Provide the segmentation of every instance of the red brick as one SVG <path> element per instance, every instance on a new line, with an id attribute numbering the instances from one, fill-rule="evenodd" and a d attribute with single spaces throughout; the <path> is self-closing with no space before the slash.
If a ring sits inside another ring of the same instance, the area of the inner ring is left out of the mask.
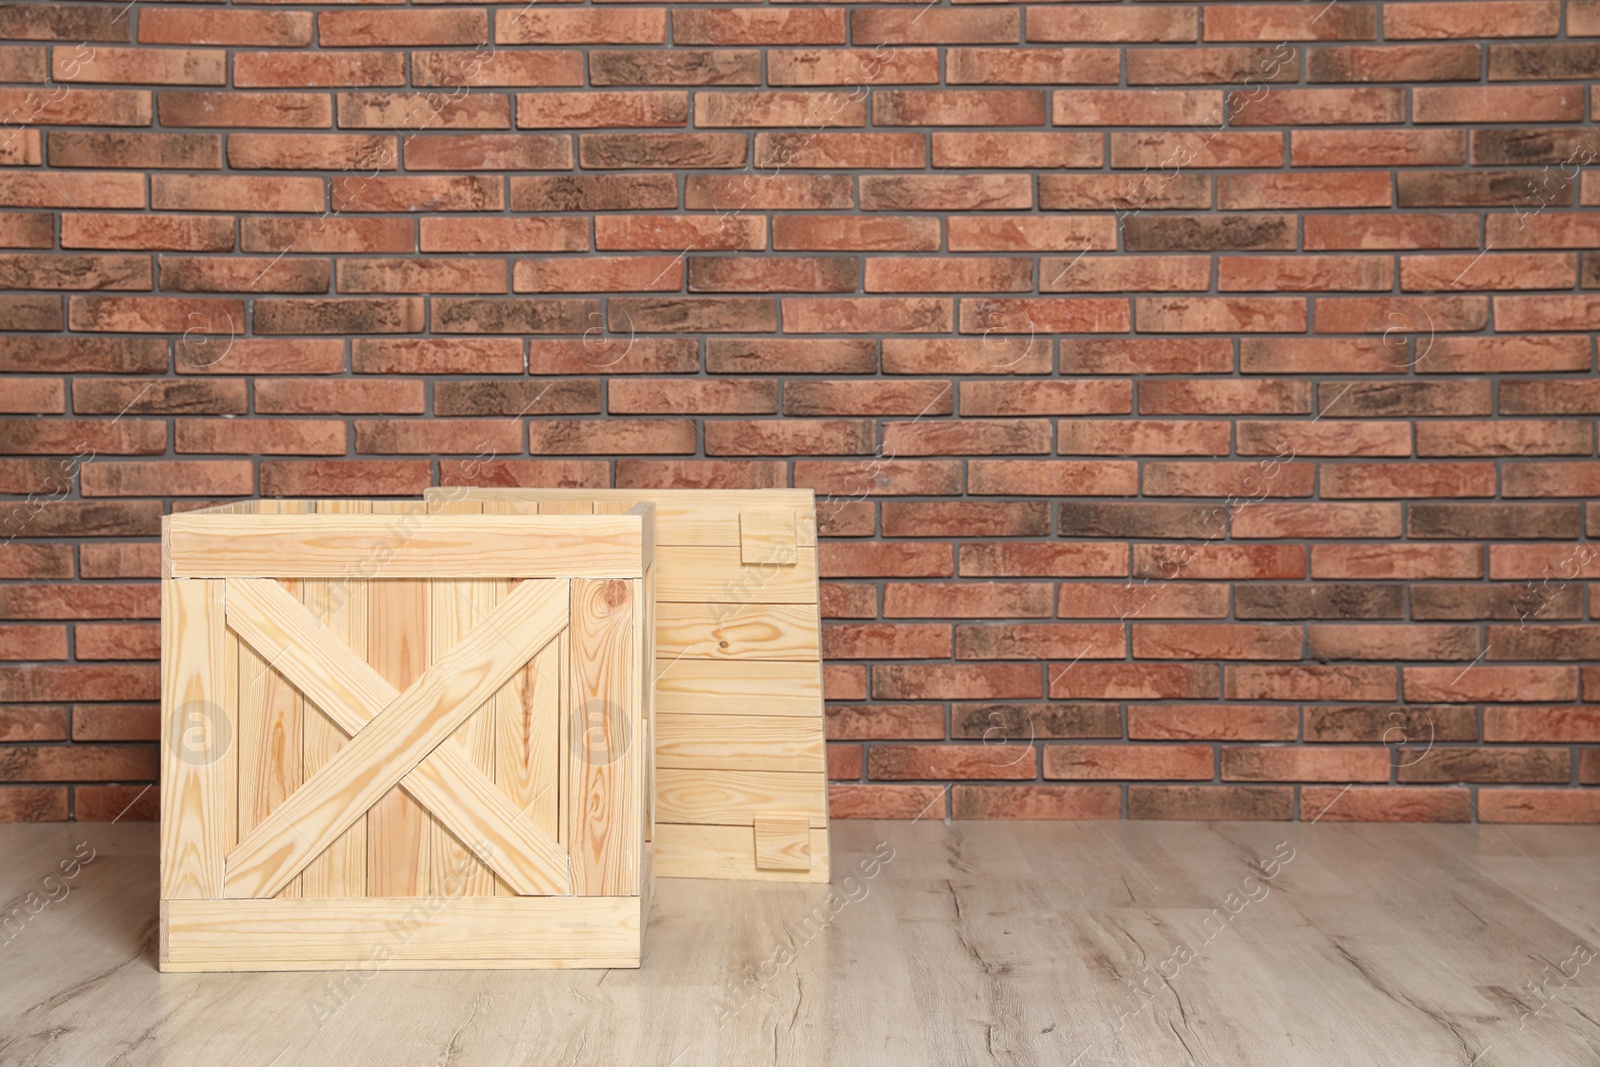
<path id="1" fill-rule="evenodd" d="M 0 787 L 0 822 L 32 822 L 65 821 L 68 816 L 67 788 L 54 786 L 8 786 Z"/>
<path id="2" fill-rule="evenodd" d="M 1017 48 L 949 48 L 946 52 L 946 82 L 950 85 L 1116 85 L 1118 78 L 1118 67 L 1123 66 L 1117 48 Z"/>
<path id="3" fill-rule="evenodd" d="M 1288 820 L 1293 818 L 1294 806 L 1293 790 L 1286 786 L 1166 786 L 1134 785 L 1129 787 L 1127 816 L 1132 819 L 1227 820 Z"/>
<path id="4" fill-rule="evenodd" d="M 1225 671 L 1224 695 L 1227 699 L 1280 701 L 1293 700 L 1391 701 L 1398 696 L 1396 669 L 1392 667 L 1364 666 L 1268 665 L 1228 665 Z"/>
<path id="5" fill-rule="evenodd" d="M 1048 695 L 1053 699 L 1214 699 L 1219 695 L 1218 668 L 1214 665 L 1170 663 L 1105 663 L 1079 662 L 1051 667 Z"/>
<path id="6" fill-rule="evenodd" d="M 1295 741 L 1298 731 L 1298 715 L 1294 707 L 1246 705 L 1135 705 L 1128 708 L 1128 737 L 1138 740 Z"/>
<path id="7" fill-rule="evenodd" d="M 157 110 L 162 126 L 211 128 L 224 127 L 323 128 L 332 126 L 333 108 L 329 96 L 283 92 L 251 92 L 217 90 L 213 91 L 164 91 L 157 94 Z"/>
<path id="8" fill-rule="evenodd" d="M 1232 519 L 1231 532 L 1235 538 L 1360 538 L 1400 537 L 1401 532 L 1400 504 L 1347 504 L 1287 503 L 1283 504 L 1256 504 L 1242 510 Z"/>
<path id="9" fill-rule="evenodd" d="M 952 789 L 952 816 L 959 819 L 1117 819 L 1121 810 L 1121 789 L 1116 786 L 1073 786 L 1051 785 L 1015 786 L 980 786 L 958 785 Z"/>
<path id="10" fill-rule="evenodd" d="M 1455 788 L 1380 787 L 1358 786 L 1352 787 L 1308 786 L 1301 789 L 1300 812 L 1301 820 L 1340 822 L 1468 822 L 1472 820 L 1472 802 L 1466 790 Z"/>
<path id="11" fill-rule="evenodd" d="M 159 819 L 160 792 L 153 783 L 148 786 L 124 785 L 80 785 L 73 788 L 74 817 L 77 822 L 153 822 Z"/>
<path id="12" fill-rule="evenodd" d="M 1554 823 L 1587 824 L 1600 823 L 1600 789 L 1530 789 L 1498 788 L 1480 790 L 1478 794 L 1478 813 L 1480 818 L 1491 823 Z"/>
<path id="13" fill-rule="evenodd" d="M 496 15 L 495 40 L 501 44 L 662 44 L 666 42 L 666 11 L 661 9 L 619 10 L 590 9 L 562 10 L 528 6 L 517 9 L 503 9 Z"/>
<path id="14" fill-rule="evenodd" d="M 1011 745 L 922 745 L 918 746 L 878 744 L 867 749 L 868 777 L 877 780 L 916 779 L 1032 779 L 1037 773 L 1035 750 Z"/>
<path id="15" fill-rule="evenodd" d="M 1135 658 L 1156 659 L 1204 659 L 1208 660 L 1255 659 L 1296 660 L 1301 658 L 1302 629 L 1296 625 L 1198 624 L 1139 622 L 1132 627 L 1132 647 Z"/>
<path id="16" fill-rule="evenodd" d="M 140 11 L 139 41 L 143 44 L 227 45 L 292 47 L 309 45 L 312 40 L 312 15 L 304 12 L 260 11 L 151 6 Z"/>
<path id="17" fill-rule="evenodd" d="M 1126 650 L 1125 633 L 1120 623 L 1007 623 L 991 625 L 973 624 L 956 626 L 956 658 L 964 660 L 1071 659 L 1122 659 Z M 1045 587 L 1046 615 L 1052 599 L 1049 589 Z M 982 617 L 989 613 L 974 611 L 970 617 Z M 1017 612 L 1017 616 L 1026 616 L 1027 612 Z"/>
<path id="18" fill-rule="evenodd" d="M 937 84 L 939 80 L 938 49 L 901 47 L 893 49 L 874 48 L 772 49 L 767 52 L 767 76 L 769 85 L 839 85 L 852 87 L 867 85 Z"/>
<path id="19" fill-rule="evenodd" d="M 834 818 L 905 819 L 915 821 L 925 817 L 939 822 L 944 816 L 947 787 L 927 785 L 833 784 L 829 786 L 829 815 Z"/>
<path id="20" fill-rule="evenodd" d="M 1056 126 L 1174 126 L 1221 123 L 1223 95 L 1215 90 L 1163 91 L 1116 89 L 1079 90 L 1059 90 L 1052 94 L 1052 120 Z"/>
<path id="21" fill-rule="evenodd" d="M 994 664 L 958 664 L 876 665 L 872 667 L 872 691 L 874 699 L 897 700 L 940 699 L 1037 699 L 1044 695 L 1042 672 L 1037 664 Z"/>
<path id="22" fill-rule="evenodd" d="M 1122 583 L 1088 582 L 1062 582 L 1059 588 L 1057 615 L 1072 618 L 1223 618 L 1229 613 L 1228 590 L 1224 585 L 1185 583 L 1142 576 Z"/>
<path id="23" fill-rule="evenodd" d="M 1179 42 L 1196 40 L 1199 24 L 1198 7 L 1171 7 L 1159 9 L 1140 9 L 1111 7 L 1089 8 L 1070 5 L 1059 7 L 1040 7 L 1029 11 L 1026 39 L 1031 42 Z"/>
<path id="24" fill-rule="evenodd" d="M 1383 30 L 1386 39 L 1490 38 L 1495 40 L 1520 37 L 1554 36 L 1558 31 L 1561 5 L 1553 0 L 1488 0 L 1468 6 L 1437 0 L 1433 2 L 1400 3 L 1386 9 Z"/>
<path id="25" fill-rule="evenodd" d="M 829 740 L 941 740 L 945 737 L 944 709 L 938 704 L 870 704 L 866 705 L 834 704 L 826 708 L 826 727 Z"/>
<path id="26" fill-rule="evenodd" d="M 432 483 L 431 464 L 425 460 L 387 460 L 381 461 L 324 459 L 311 461 L 263 460 L 261 464 L 261 493 L 262 497 L 415 496 Z"/>
<path id="27" fill-rule="evenodd" d="M 1489 87 L 1442 87 L 1424 86 L 1413 89 L 1413 119 L 1419 123 L 1561 122 L 1581 119 L 1584 112 L 1584 97 L 1581 86 L 1543 86 Z"/>
<path id="28" fill-rule="evenodd" d="M 872 119 L 874 126 L 1038 126 L 1045 124 L 1045 100 L 1043 91 L 1027 90 L 878 90 L 873 98 Z"/>
<path id="29" fill-rule="evenodd" d="M 1213 778 L 1214 760 L 1211 747 L 1203 745 L 1165 745 L 1111 744 L 1107 745 L 1044 745 L 1043 777 L 1056 779 L 1191 780 Z"/>
<path id="30" fill-rule="evenodd" d="M 487 43 L 488 13 L 483 10 L 386 10 L 380 9 L 375 11 L 323 11 L 318 16 L 318 38 L 321 45 L 331 47 L 358 47 L 424 45 L 430 46 Z"/>
<path id="31" fill-rule="evenodd" d="M 1377 36 L 1377 9 L 1368 5 L 1339 5 L 1321 8 L 1255 4 L 1238 4 L 1207 10 L 1204 39 L 1210 41 L 1372 40 Z"/>
<path id="32" fill-rule="evenodd" d="M 883 9 L 853 10 L 850 14 L 851 40 L 856 44 L 872 45 L 1017 43 L 1020 35 L 1020 15 L 1018 10 L 963 8 L 936 8 L 916 10 Z"/>
<path id="33" fill-rule="evenodd" d="M 319 49 L 311 52 L 235 52 L 233 64 L 233 85 L 242 88 L 340 88 L 398 86 L 405 84 L 405 57 L 403 53 L 331 52 Z"/>

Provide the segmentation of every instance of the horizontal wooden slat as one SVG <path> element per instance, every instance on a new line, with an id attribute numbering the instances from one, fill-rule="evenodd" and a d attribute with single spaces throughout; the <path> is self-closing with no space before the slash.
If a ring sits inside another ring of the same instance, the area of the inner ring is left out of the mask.
<path id="1" fill-rule="evenodd" d="M 692 768 L 726 770 L 804 771 L 819 772 L 825 771 L 824 736 L 822 719 L 812 716 L 743 716 L 658 713 L 655 728 L 655 755 L 657 768 Z"/>
<path id="2" fill-rule="evenodd" d="M 531 578 L 582 574 L 595 577 L 641 577 L 646 565 L 647 521 L 639 515 L 252 515 L 190 514 L 170 518 L 170 568 L 174 577 L 433 578 L 454 577 Z"/>
<path id="3" fill-rule="evenodd" d="M 827 882 L 829 878 L 828 830 L 819 828 L 810 829 L 810 850 L 812 865 L 809 871 L 765 870 L 756 867 L 755 835 L 752 827 L 738 826 L 691 825 L 657 823 L 655 843 L 655 871 L 661 877 L 708 878 L 730 880 Z"/>
<path id="4" fill-rule="evenodd" d="M 658 605 L 656 627 L 657 653 L 660 658 L 789 660 L 817 662 L 820 658 L 819 612 L 816 604 L 746 604 L 665 603 Z"/>
<path id="5" fill-rule="evenodd" d="M 819 600 L 815 548 L 797 548 L 792 564 L 743 565 L 738 547 L 699 547 L 665 546 L 658 549 L 657 558 L 661 563 L 656 592 L 658 602 L 724 603 L 735 607 L 767 603 L 814 604 Z"/>
<path id="6" fill-rule="evenodd" d="M 659 714 L 676 712 L 741 716 L 757 712 L 764 715 L 810 716 L 822 718 L 821 670 L 817 662 L 767 662 L 744 660 L 716 661 L 657 658 L 656 669 L 655 710 Z"/>
<path id="7" fill-rule="evenodd" d="M 815 546 L 816 534 L 814 495 L 810 490 L 575 490 L 499 488 L 466 489 L 436 487 L 425 491 L 429 501 L 448 493 L 455 499 L 494 501 L 536 501 L 552 504 L 580 504 L 615 505 L 647 500 L 656 504 L 657 545 L 692 546 L 739 546 L 741 542 L 741 514 L 750 509 L 792 509 L 795 514 L 795 533 L 800 546 Z"/>
<path id="8" fill-rule="evenodd" d="M 756 815 L 767 812 L 782 812 L 805 816 L 817 827 L 826 825 L 826 796 L 824 779 L 815 773 L 697 770 L 658 767 L 656 776 L 657 818 L 660 822 L 753 826 Z"/>
<path id="9" fill-rule="evenodd" d="M 313 969 L 359 964 L 405 967 L 432 963 L 479 967 L 498 960 L 509 966 L 638 966 L 641 931 L 640 897 L 460 897 L 448 898 L 378 897 L 374 898 L 163 901 L 163 970 L 248 970 Z"/>

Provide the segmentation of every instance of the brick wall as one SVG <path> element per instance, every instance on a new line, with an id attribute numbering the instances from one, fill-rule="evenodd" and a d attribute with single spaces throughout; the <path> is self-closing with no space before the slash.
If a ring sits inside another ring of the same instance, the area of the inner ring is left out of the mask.
<path id="1" fill-rule="evenodd" d="M 1542 0 L 755 6 L 629 4 L 129 3 L 0 3 L 0 487 L 7 514 L 0 577 L 0 818 L 154 816 L 158 516 L 240 496 L 415 495 L 429 484 L 811 486 L 820 494 L 833 811 L 840 816 L 1235 818 L 1600 821 L 1600 634 L 1590 620 L 1599 518 L 1594 333 L 1600 318 L 1599 2 Z"/>

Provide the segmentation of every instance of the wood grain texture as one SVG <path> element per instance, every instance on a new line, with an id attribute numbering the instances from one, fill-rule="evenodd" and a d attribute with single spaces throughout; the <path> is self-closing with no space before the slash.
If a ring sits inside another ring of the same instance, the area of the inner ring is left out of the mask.
<path id="1" fill-rule="evenodd" d="M 758 817 L 755 821 L 754 832 L 755 864 L 758 869 L 769 870 L 809 871 L 811 867 L 810 848 L 810 828 L 805 818 Z"/>
<path id="2" fill-rule="evenodd" d="M 816 568 L 816 520 L 813 494 L 807 490 L 549 490 L 533 488 L 450 489 L 428 490 L 427 500 L 481 501 L 486 509 L 531 502 L 543 513 L 615 514 L 644 500 L 654 504 L 657 568 L 650 581 L 656 614 L 654 674 L 643 730 L 657 766 L 684 771 L 770 770 L 814 773 L 819 797 L 825 789 L 826 764 L 821 681 L 820 610 Z M 669 819 L 658 787 L 651 785 L 646 822 L 648 835 L 658 818 Z M 783 811 L 751 810 L 749 817 L 782 817 Z M 765 803 L 764 792 L 743 794 L 750 802 Z M 655 782 L 653 765 L 641 768 L 645 780 Z M 772 720 L 789 716 L 792 729 Z"/>
<path id="3" fill-rule="evenodd" d="M 637 577 L 642 575 L 640 520 L 636 516 L 388 515 L 344 515 L 331 524 L 323 516 L 194 514 L 172 517 L 171 566 L 175 577 L 349 577 L 352 560 L 379 560 L 384 578 L 458 578 L 559 577 L 580 573 L 605 577 Z"/>
<path id="4" fill-rule="evenodd" d="M 424 671 L 417 681 L 362 728 L 316 777 L 306 783 L 229 854 L 227 895 L 252 898 L 272 894 L 376 802 L 504 684 L 506 680 L 559 631 L 564 617 L 560 584 L 524 583 L 463 641 Z"/>
<path id="5" fill-rule="evenodd" d="M 805 882 L 826 883 L 830 880 L 829 857 L 829 829 L 810 828 L 808 848 L 814 861 L 808 870 L 764 869 L 757 865 L 755 833 L 751 826 L 691 825 L 658 823 L 654 854 L 656 873 L 663 878 L 690 878 L 760 882 Z"/>
<path id="6" fill-rule="evenodd" d="M 751 770 L 826 773 L 823 725 L 810 716 L 710 715 L 671 712 L 660 715 L 656 724 L 655 751 L 657 768 L 691 768 L 725 770 Z"/>
<path id="7" fill-rule="evenodd" d="M 248 835 L 303 782 L 302 746 L 306 711 L 301 694 L 258 652 L 246 642 L 239 647 L 237 724 L 238 764 L 238 835 Z M 300 598 L 302 583 L 293 579 L 278 580 L 287 595 Z M 298 876 L 285 885 L 279 896 L 300 896 L 301 886 Z"/>
<path id="8" fill-rule="evenodd" d="M 366 895 L 367 819 L 357 820 L 326 849 L 309 863 L 301 875 L 303 894 L 308 897 L 345 897 Z M 353 656 L 358 648 L 364 658 L 367 642 L 367 585 L 366 581 L 314 579 L 306 581 L 306 607 L 327 627 L 331 637 L 339 639 Z M 350 736 L 324 710 L 308 700 L 303 733 L 303 765 L 305 777 L 315 776 L 344 745 Z"/>
<path id="9" fill-rule="evenodd" d="M 400 787 L 409 793 L 428 816 L 442 822 L 473 855 L 446 860 L 443 870 L 455 878 L 463 878 L 475 856 L 483 859 L 520 893 L 539 894 L 570 891 L 566 860 L 555 841 L 534 826 L 468 757 L 466 751 L 453 743 L 435 747 L 401 780 Z M 330 641 L 312 618 L 265 579 L 230 580 L 230 615 L 238 632 L 268 656 L 316 702 L 346 735 L 364 734 L 375 718 L 419 692 L 423 677 L 402 695 L 345 646 Z M 517 603 L 529 608 L 529 616 L 518 618 L 519 624 L 537 628 L 533 641 L 543 634 L 559 635 L 565 620 L 567 582 L 543 579 L 521 585 Z M 499 614 L 491 614 L 453 653 L 471 645 L 474 640 L 496 646 L 513 638 L 494 627 Z M 442 672 L 452 660 L 447 653 L 430 670 L 430 676 Z M 338 757 L 345 767 L 358 757 L 353 754 Z"/>
<path id="10" fill-rule="evenodd" d="M 1578 942 L 1595 949 L 1600 856 L 1593 827 L 1231 822 L 938 821 L 933 815 L 918 822 L 841 820 L 832 829 L 835 885 L 787 884 L 770 877 L 655 882 L 643 969 L 634 974 L 565 971 L 440 975 L 369 962 L 337 1002 L 324 991 L 336 974 L 155 979 L 145 932 L 156 929 L 157 829 L 153 824 L 0 824 L 0 900 L 20 899 L 81 839 L 98 850 L 63 902 L 45 909 L 6 946 L 0 1025 L 18 1067 L 66 1067 L 124 1061 L 197 1065 L 226 1061 L 248 1067 L 333 1063 L 362 1067 L 444 1063 L 457 1067 L 545 1064 L 717 1067 L 763 1063 L 841 1067 L 1065 1067 L 1076 1056 L 1080 1067 L 1467 1067 L 1592 1067 L 1600 1058 L 1600 984 L 1553 977 Z M 1209 937 L 1200 924 L 1232 894 L 1255 896 Z M 1263 881 L 1263 866 L 1291 848 L 1294 856 Z M 1194 955 L 1178 967 L 1165 963 L 1182 944 Z"/>
<path id="11" fill-rule="evenodd" d="M 228 765 L 236 759 L 232 735 L 234 727 L 221 690 L 229 676 L 225 653 L 223 582 L 171 578 L 162 580 L 162 702 L 163 734 L 161 794 L 163 860 L 161 898 L 211 899 L 223 894 L 224 857 L 230 832 L 226 823 L 235 810 L 225 797 L 235 778 Z"/>
<path id="12" fill-rule="evenodd" d="M 803 814 L 817 827 L 826 826 L 826 796 L 820 777 L 813 773 L 738 771 L 666 768 L 658 766 L 656 774 L 657 786 L 658 820 L 664 822 L 752 826 L 759 814 L 771 812 Z"/>
<path id="13" fill-rule="evenodd" d="M 525 967 L 544 965 L 638 967 L 641 930 L 638 897 L 573 897 L 541 899 L 454 896 L 437 900 L 438 907 L 411 898 L 227 901 L 170 902 L 166 912 L 168 970 L 258 970 L 339 968 L 382 952 L 384 965 L 404 967 L 415 962 L 475 966 L 485 960 Z"/>
<path id="14" fill-rule="evenodd" d="M 754 713 L 815 718 L 820 724 L 822 693 L 819 664 L 802 662 L 706 661 L 687 659 L 658 659 L 655 688 L 655 709 L 657 714 L 677 713 L 742 716 Z"/>
<path id="15" fill-rule="evenodd" d="M 619 513 L 638 501 L 649 501 L 656 506 L 656 545 L 739 547 L 741 543 L 741 514 L 749 508 L 788 509 L 794 513 L 797 544 L 803 547 L 816 544 L 815 499 L 813 491 L 804 489 L 726 490 L 569 490 L 565 489 L 433 487 L 425 491 L 425 498 L 431 500 L 443 497 L 497 502 L 538 501 L 540 508 L 572 505 L 591 506 L 595 513 Z"/>
<path id="16" fill-rule="evenodd" d="M 367 893 L 377 896 L 421 896 L 427 891 L 427 873 L 431 868 L 432 816 L 404 790 L 396 787 L 381 797 L 367 814 Z M 369 622 L 367 659 L 373 669 L 397 692 L 410 687 L 426 667 L 428 649 L 426 631 L 429 607 L 427 583 L 421 579 L 387 578 L 368 582 Z"/>
<path id="17" fill-rule="evenodd" d="M 818 596 L 815 548 L 796 549 L 792 560 L 775 560 L 753 565 L 742 563 L 739 548 L 664 546 L 656 552 L 662 568 L 657 580 L 657 598 L 660 603 L 678 602 L 724 604 L 736 607 L 764 604 L 815 604 Z"/>
<path id="18" fill-rule="evenodd" d="M 821 656 L 817 625 L 818 609 L 816 604 L 754 604 L 742 605 L 695 603 L 660 603 L 657 608 L 657 654 L 660 658 L 781 660 L 817 663 Z"/>
<path id="19" fill-rule="evenodd" d="M 792 509 L 750 508 L 742 511 L 739 515 L 741 560 L 746 565 L 769 563 L 785 564 L 794 560 L 797 550 L 797 535 L 795 513 Z"/>
<path id="20" fill-rule="evenodd" d="M 643 838 L 638 780 L 630 773 L 633 744 L 639 739 L 642 657 L 634 646 L 634 615 L 641 592 L 633 582 L 575 578 L 571 584 L 571 708 L 573 748 L 569 774 L 569 835 L 567 844 L 572 864 L 573 891 L 580 895 L 613 894 L 637 890 Z"/>
<path id="21" fill-rule="evenodd" d="M 485 579 L 437 579 L 429 583 L 432 619 L 429 633 L 431 658 L 435 663 L 482 622 L 496 606 L 499 583 Z M 433 819 L 429 874 L 431 893 L 456 893 L 446 881 L 459 878 L 463 896 L 495 895 L 495 875 L 448 827 L 437 818 Z M 495 769 L 494 694 L 483 706 L 473 711 L 445 743 L 458 747 L 469 763 L 491 779 Z"/>

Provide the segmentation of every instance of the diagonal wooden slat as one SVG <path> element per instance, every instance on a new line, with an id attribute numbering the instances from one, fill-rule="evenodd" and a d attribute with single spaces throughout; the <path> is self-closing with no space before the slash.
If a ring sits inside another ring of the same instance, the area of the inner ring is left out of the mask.
<path id="1" fill-rule="evenodd" d="M 568 894 L 571 884 L 565 852 L 529 820 L 456 747 L 439 744 L 567 624 L 566 580 L 526 581 L 463 640 L 400 694 L 273 582 L 260 579 L 228 579 L 229 625 L 354 738 L 227 855 L 223 897 L 270 897 L 398 782 L 465 841 L 489 845 L 482 858 L 521 893 Z"/>

